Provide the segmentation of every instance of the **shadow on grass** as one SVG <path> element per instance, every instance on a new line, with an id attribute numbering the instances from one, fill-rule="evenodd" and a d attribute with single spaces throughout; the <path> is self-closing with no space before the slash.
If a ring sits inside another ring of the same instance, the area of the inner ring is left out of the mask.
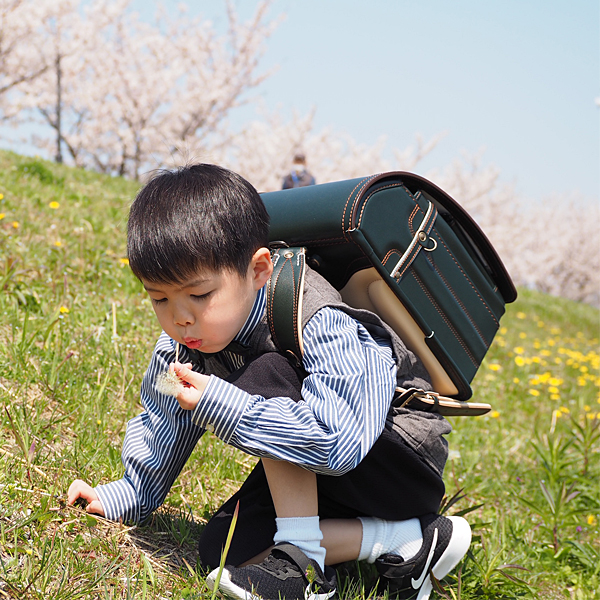
<path id="1" fill-rule="evenodd" d="M 130 542 L 172 572 L 179 572 L 182 568 L 187 572 L 199 569 L 197 543 L 206 523 L 195 520 L 192 514 L 180 509 L 163 507 L 152 515 L 145 523 L 131 530 L 128 534 Z"/>

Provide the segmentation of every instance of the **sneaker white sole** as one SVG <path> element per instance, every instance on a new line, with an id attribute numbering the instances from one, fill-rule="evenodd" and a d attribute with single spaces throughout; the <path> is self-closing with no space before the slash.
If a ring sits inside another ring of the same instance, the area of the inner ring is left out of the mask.
<path id="1" fill-rule="evenodd" d="M 231 580 L 229 570 L 223 569 L 219 582 L 219 591 L 226 595 L 228 597 L 237 600 L 262 600 L 261 598 L 234 584 Z M 217 576 L 219 569 L 215 569 L 207 576 L 206 583 L 210 590 L 213 591 L 215 586 Z"/>
<path id="2" fill-rule="evenodd" d="M 467 552 L 471 543 L 472 534 L 470 526 L 466 520 L 462 517 L 450 516 L 453 526 L 452 536 L 449 545 L 431 570 L 433 574 L 437 579 L 441 579 L 453 570 Z M 433 588 L 431 577 L 428 576 L 419 591 L 417 600 L 428 600 Z"/>
<path id="3" fill-rule="evenodd" d="M 229 570 L 223 569 L 219 583 L 219 591 L 226 596 L 235 600 L 264 600 L 261 596 L 252 593 L 247 590 L 241 588 L 231 581 Z M 305 600 L 328 600 L 335 594 L 335 590 L 325 593 L 316 593 L 306 590 L 304 596 Z M 214 569 L 207 577 L 206 581 L 209 588 L 212 591 L 215 585 L 218 569 Z"/>

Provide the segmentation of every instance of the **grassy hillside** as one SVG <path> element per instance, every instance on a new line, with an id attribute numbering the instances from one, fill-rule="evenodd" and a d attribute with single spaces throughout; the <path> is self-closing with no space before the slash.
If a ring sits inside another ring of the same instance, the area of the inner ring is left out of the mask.
<path id="1" fill-rule="evenodd" d="M 163 507 L 146 526 L 133 528 L 88 516 L 79 508 L 65 507 L 65 492 L 74 477 L 102 483 L 121 476 L 120 449 L 127 420 L 140 411 L 138 389 L 159 330 L 150 305 L 126 264 L 125 243 L 126 210 L 138 186 L 134 183 L 2 152 L 0 161 L 0 465 L 0 598 L 209 598 L 202 572 L 197 569 L 194 541 L 209 514 L 238 487 L 256 460 L 229 448 L 208 434 L 204 436 Z M 476 537 L 460 570 L 445 582 L 445 598 L 600 598 L 600 489 L 599 485 L 600 361 L 598 344 L 599 312 L 595 308 L 521 289 L 519 300 L 508 308 L 502 327 L 474 383 L 475 399 L 491 403 L 495 410 L 486 417 L 454 419 L 446 477 L 449 515 L 467 513 Z M 366 597 L 374 578 L 368 571 L 362 581 L 346 579 L 346 597 Z"/>

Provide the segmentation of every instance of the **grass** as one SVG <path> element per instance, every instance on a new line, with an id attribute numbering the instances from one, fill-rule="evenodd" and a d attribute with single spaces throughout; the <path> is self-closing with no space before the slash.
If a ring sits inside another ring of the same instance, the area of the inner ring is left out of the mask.
<path id="1" fill-rule="evenodd" d="M 159 330 L 149 303 L 125 263 L 125 227 L 128 206 L 137 188 L 136 184 L 1 151 L 0 166 L 0 464 L 0 598 L 211 598 L 196 560 L 195 542 L 207 518 L 241 483 L 256 461 L 230 448 L 208 434 L 203 437 L 160 511 L 144 527 L 130 527 L 86 515 L 82 509 L 65 505 L 65 492 L 74 477 L 96 484 L 121 477 L 120 449 L 127 420 L 140 411 L 138 388 Z M 498 598 L 600 599 L 600 475 L 599 446 L 600 400 L 599 311 L 591 307 L 521 289 L 518 301 L 509 307 L 500 331 L 474 383 L 475 399 L 491 403 L 495 411 L 482 418 L 454 418 L 446 474 L 447 514 L 466 514 L 475 531 L 471 550 L 456 572 L 444 582 L 439 597 L 451 599 Z M 340 570 L 343 598 L 366 598 L 374 583 L 373 572 L 363 565 L 346 565 Z"/>

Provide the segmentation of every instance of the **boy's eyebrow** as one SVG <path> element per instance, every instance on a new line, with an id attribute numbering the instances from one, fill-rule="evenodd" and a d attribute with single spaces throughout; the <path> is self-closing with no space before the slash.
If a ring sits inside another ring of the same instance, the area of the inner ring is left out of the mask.
<path id="1" fill-rule="evenodd" d="M 199 278 L 194 280 L 186 282 L 186 283 L 176 288 L 177 290 L 181 290 L 197 286 L 210 280 L 209 278 Z M 142 284 L 146 291 L 151 292 L 162 292 L 163 290 L 150 287 L 145 284 Z"/>

